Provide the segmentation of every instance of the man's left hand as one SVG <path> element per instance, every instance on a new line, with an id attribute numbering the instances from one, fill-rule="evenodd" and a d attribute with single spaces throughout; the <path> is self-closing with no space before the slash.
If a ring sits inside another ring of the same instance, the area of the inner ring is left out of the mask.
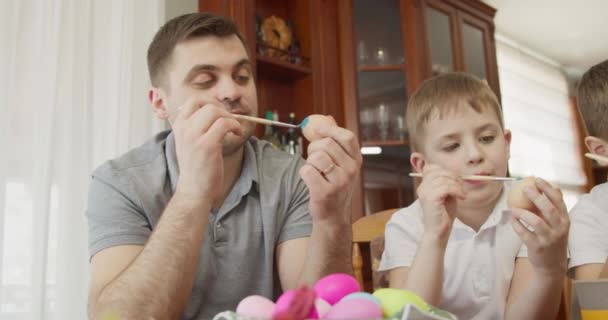
<path id="1" fill-rule="evenodd" d="M 311 142 L 308 148 L 308 157 L 306 163 L 300 170 L 300 176 L 308 187 L 310 195 L 309 209 L 313 218 L 313 223 L 321 222 L 326 223 L 351 224 L 350 204 L 352 195 L 362 162 L 362 158 L 358 141 L 354 133 L 346 129 L 336 126 L 317 127 L 317 133 L 324 138 Z"/>

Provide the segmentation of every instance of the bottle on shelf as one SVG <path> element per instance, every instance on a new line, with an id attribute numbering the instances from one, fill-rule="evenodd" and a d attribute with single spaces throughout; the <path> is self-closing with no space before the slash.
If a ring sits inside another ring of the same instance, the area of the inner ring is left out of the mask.
<path id="1" fill-rule="evenodd" d="M 275 148 L 280 149 L 281 147 L 281 142 L 279 138 L 278 133 L 276 128 L 270 125 L 266 125 L 265 132 L 263 138 L 265 140 L 271 143 Z M 265 116 L 266 120 L 274 120 L 274 113 L 270 111 L 266 111 Z"/>
<path id="2" fill-rule="evenodd" d="M 286 141 L 287 139 L 286 151 L 290 153 L 291 154 L 301 154 L 301 148 L 299 143 L 298 142 L 298 137 L 299 137 L 298 133 L 295 128 L 289 128 L 287 132 L 287 134 Z M 288 120 L 288 123 L 292 124 L 297 125 L 295 114 L 294 112 L 290 112 Z"/>

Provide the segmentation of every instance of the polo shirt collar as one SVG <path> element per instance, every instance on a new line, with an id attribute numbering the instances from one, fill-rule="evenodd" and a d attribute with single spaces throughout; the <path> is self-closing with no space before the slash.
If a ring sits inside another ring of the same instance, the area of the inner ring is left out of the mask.
<path id="1" fill-rule="evenodd" d="M 479 232 L 490 228 L 495 227 L 504 219 L 508 219 L 510 212 L 507 211 L 507 195 L 509 188 L 509 182 L 504 182 L 500 197 L 496 203 L 491 213 L 486 220 L 482 225 L 479 230 Z M 454 222 L 453 228 L 465 229 L 469 229 L 473 231 L 473 229 L 456 218 Z"/>

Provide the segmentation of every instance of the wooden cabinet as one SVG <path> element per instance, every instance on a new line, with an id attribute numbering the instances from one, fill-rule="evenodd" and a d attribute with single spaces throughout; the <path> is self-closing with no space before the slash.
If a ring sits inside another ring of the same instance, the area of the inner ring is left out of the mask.
<path id="1" fill-rule="evenodd" d="M 282 118 L 294 111 L 298 120 L 307 115 L 315 113 L 332 115 L 341 126 L 345 126 L 345 117 L 349 117 L 354 111 L 356 101 L 343 101 L 342 86 L 344 79 L 340 61 L 338 35 L 338 0 L 199 0 L 199 10 L 203 12 L 213 12 L 231 18 L 236 22 L 248 43 L 250 56 L 256 68 L 256 83 L 258 91 L 258 116 L 269 110 L 277 110 Z M 256 49 L 258 44 L 255 27 L 256 17 L 265 18 L 273 15 L 292 22 L 295 37 L 299 41 L 301 57 L 309 62 L 305 66 L 292 64 L 273 57 L 260 55 Z M 362 189 L 357 186 L 352 204 L 353 220 L 362 215 Z M 257 135 L 262 136 L 261 127 Z M 346 109 L 345 105 L 353 106 Z"/>
<path id="2" fill-rule="evenodd" d="M 298 118 L 314 113 L 331 114 L 341 125 L 358 134 L 365 153 L 379 153 L 365 155 L 361 178 L 352 201 L 353 219 L 388 208 L 408 206 L 415 198 L 414 181 L 407 176 L 411 170 L 409 162 L 410 149 L 405 124 L 407 99 L 422 81 L 438 73 L 449 71 L 467 71 L 482 77 L 499 94 L 494 38 L 493 9 L 477 0 L 199 0 L 199 10 L 219 13 L 236 21 L 248 42 L 250 55 L 256 67 L 259 104 L 259 114 L 276 109 L 282 116 L 294 111 Z M 310 63 L 299 65 L 259 54 L 256 39 L 256 17 L 264 18 L 272 15 L 280 17 L 292 23 L 295 36 L 299 40 L 301 56 Z"/>
<path id="3" fill-rule="evenodd" d="M 298 118 L 313 113 L 332 114 L 338 122 L 342 121 L 343 108 L 339 97 L 340 85 L 335 22 L 336 9 L 334 1 L 310 0 L 199 0 L 199 10 L 221 14 L 234 20 L 244 35 L 249 46 L 249 52 L 256 69 L 259 106 L 258 114 L 263 115 L 264 111 L 277 109 L 281 116 L 295 111 Z M 255 26 L 256 17 L 262 19 L 274 15 L 291 23 L 294 37 L 298 41 L 302 63 L 296 64 L 260 53 L 257 49 L 262 44 L 257 41 Z"/>
<path id="4" fill-rule="evenodd" d="M 359 134 L 363 145 L 364 161 L 362 177 L 362 191 L 365 215 L 391 208 L 407 206 L 415 199 L 415 183 L 407 174 L 412 171 L 409 160 L 411 150 L 405 125 L 407 99 L 424 80 L 441 73 L 453 71 L 463 71 L 473 73 L 486 81 L 500 97 L 496 61 L 493 18 L 495 11 L 478 0 L 347 0 L 338 2 L 340 45 L 342 69 L 350 71 L 343 74 L 343 101 L 351 101 L 345 104 L 346 126 Z"/>
<path id="5" fill-rule="evenodd" d="M 462 71 L 469 72 L 485 80 L 496 93 L 500 97 L 496 60 L 493 19 L 495 10 L 479 1 L 449 0 L 419 0 L 413 5 L 420 4 L 420 15 L 424 31 L 422 35 L 423 50 L 426 60 L 424 74 L 428 76 L 450 71 Z"/>

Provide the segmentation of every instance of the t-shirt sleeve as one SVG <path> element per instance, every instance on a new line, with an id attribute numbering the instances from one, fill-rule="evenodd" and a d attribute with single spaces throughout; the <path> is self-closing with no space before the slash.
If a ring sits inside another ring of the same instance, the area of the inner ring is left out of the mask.
<path id="1" fill-rule="evenodd" d="M 516 256 L 518 258 L 527 258 L 528 256 L 528 251 L 527 246 L 523 243 L 522 243 L 520 248 Z"/>
<path id="2" fill-rule="evenodd" d="M 149 223 L 137 202 L 133 192 L 129 188 L 128 177 L 115 174 L 108 165 L 104 165 L 94 172 L 90 186 L 86 214 L 88 226 L 89 248 L 89 257 L 91 258 L 100 251 L 110 247 L 122 245 L 144 245 L 152 232 Z"/>
<path id="3" fill-rule="evenodd" d="M 299 159 L 296 165 L 291 168 L 289 174 L 290 178 L 287 187 L 291 190 L 285 216 L 282 227 L 280 231 L 277 243 L 299 238 L 310 237 L 312 230 L 312 218 L 309 211 L 309 192 L 307 187 L 299 175 L 299 168 L 304 164 L 303 160 Z"/>
<path id="4" fill-rule="evenodd" d="M 385 228 L 385 247 L 379 267 L 379 271 L 384 271 L 400 267 L 411 267 L 417 250 L 418 243 L 423 231 L 422 223 L 417 214 L 410 208 L 415 208 L 417 204 L 413 204 L 412 206 L 397 212 L 391 217 Z"/>
<path id="5" fill-rule="evenodd" d="M 604 263 L 608 256 L 608 208 L 600 208 L 594 203 L 589 195 L 584 195 L 570 212 L 571 226 L 569 236 L 569 251 L 570 255 L 569 268 L 594 263 Z"/>

